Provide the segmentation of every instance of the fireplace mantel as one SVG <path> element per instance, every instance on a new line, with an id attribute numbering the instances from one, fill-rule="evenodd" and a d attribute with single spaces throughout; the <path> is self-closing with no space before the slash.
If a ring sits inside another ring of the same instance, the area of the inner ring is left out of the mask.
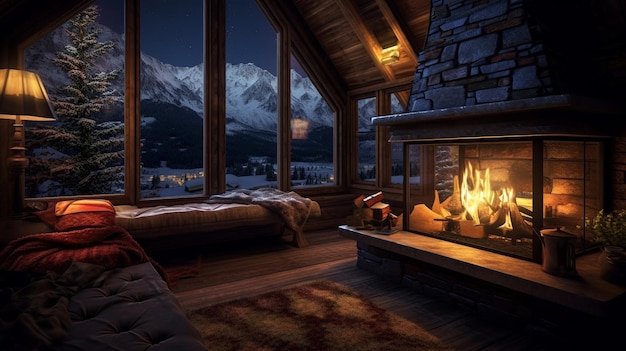
<path id="1" fill-rule="evenodd" d="M 407 142 L 459 140 L 524 138 L 541 136 L 560 137 L 610 137 L 615 131 L 616 116 L 622 111 L 619 106 L 596 99 L 567 94 L 555 95 L 490 103 L 412 112 L 373 117 L 372 124 L 379 126 L 389 126 L 391 130 L 390 142 Z"/>

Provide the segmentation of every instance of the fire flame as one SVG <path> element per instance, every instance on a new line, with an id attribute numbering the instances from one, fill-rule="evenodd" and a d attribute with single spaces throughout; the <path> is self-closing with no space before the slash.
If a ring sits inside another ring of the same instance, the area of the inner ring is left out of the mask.
<path id="1" fill-rule="evenodd" d="M 500 199 L 502 206 L 506 206 L 507 212 L 506 210 L 505 222 L 497 228 L 504 230 L 502 231 L 508 230 L 512 230 L 513 228 L 509 203 L 514 202 L 514 190 L 511 186 L 507 188 L 505 188 L 500 196 Z"/>
<path id="2" fill-rule="evenodd" d="M 513 228 L 509 208 L 509 203 L 514 202 L 514 189 L 510 187 L 502 189 L 500 194 L 491 188 L 490 170 L 488 168 L 483 171 L 473 169 L 469 162 L 463 174 L 461 189 L 461 203 L 464 209 L 463 217 L 474 222 L 475 225 L 479 225 L 489 223 L 492 214 L 501 207 L 507 209 L 505 221 L 499 228 L 503 230 L 510 230 Z"/>

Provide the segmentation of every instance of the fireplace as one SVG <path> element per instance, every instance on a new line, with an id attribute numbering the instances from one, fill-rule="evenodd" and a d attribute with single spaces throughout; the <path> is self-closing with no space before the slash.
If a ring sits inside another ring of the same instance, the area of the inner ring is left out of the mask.
<path id="1" fill-rule="evenodd" d="M 569 96 L 534 99 L 535 108 L 519 110 L 527 101 L 508 102 L 488 106 L 494 111 L 486 112 L 484 105 L 467 108 L 458 116 L 450 116 L 450 110 L 435 110 L 376 117 L 373 123 L 390 126 L 390 142 L 403 144 L 405 168 L 403 229 L 409 231 L 537 262 L 541 260 L 541 246 L 540 231 L 549 228 L 558 228 L 577 236 L 576 251 L 582 252 L 594 247 L 592 234 L 585 226 L 584 219 L 595 215 L 599 209 L 605 208 L 605 167 L 611 146 L 607 124 L 602 123 L 602 114 L 593 114 L 597 109 L 590 103 L 583 107 L 571 101 Z M 583 114 L 587 119 L 601 123 L 575 122 Z M 414 171 L 417 163 L 420 169 L 417 177 Z M 538 109 L 542 102 L 551 104 Z"/>
<path id="2" fill-rule="evenodd" d="M 404 200 L 403 229 L 409 231 L 533 261 L 541 261 L 541 230 L 557 227 L 576 236 L 576 250 L 581 253 L 594 246 L 592 234 L 584 225 L 585 218 L 594 216 L 599 209 L 607 208 L 606 166 L 611 155 L 615 121 L 621 109 L 604 100 L 603 78 L 590 50 L 582 50 L 572 39 L 590 38 L 594 30 L 585 27 L 585 1 L 485 0 L 432 0 L 430 26 L 424 49 L 420 54 L 406 113 L 374 117 L 372 123 L 389 129 L 389 142 L 402 144 L 404 156 Z M 568 6 L 568 16 L 562 17 L 562 6 Z"/>

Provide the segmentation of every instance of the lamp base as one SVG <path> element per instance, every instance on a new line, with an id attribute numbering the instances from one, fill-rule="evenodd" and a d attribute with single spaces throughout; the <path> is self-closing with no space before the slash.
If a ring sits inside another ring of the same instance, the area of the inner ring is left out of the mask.
<path id="1" fill-rule="evenodd" d="M 29 161 L 25 155 L 24 138 L 24 125 L 18 118 L 14 126 L 13 145 L 9 150 L 8 165 L 9 169 L 10 181 L 9 188 L 11 192 L 11 218 L 21 218 L 23 210 L 24 204 L 25 174 L 25 169 L 28 167 Z"/>
<path id="2" fill-rule="evenodd" d="M 23 192 L 25 184 L 24 177 L 25 172 L 24 171 L 25 168 L 10 168 L 10 174 L 11 178 L 9 183 L 9 187 L 11 194 L 11 218 L 21 218 L 23 211 L 23 202 L 24 196 Z"/>

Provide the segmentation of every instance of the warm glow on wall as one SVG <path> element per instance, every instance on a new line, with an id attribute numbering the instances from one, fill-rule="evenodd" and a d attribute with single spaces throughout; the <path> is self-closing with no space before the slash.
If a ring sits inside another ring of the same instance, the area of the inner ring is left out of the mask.
<path id="1" fill-rule="evenodd" d="M 385 65 L 387 65 L 395 63 L 399 61 L 399 48 L 398 44 L 390 47 L 384 48 L 382 50 L 381 62 Z"/>

